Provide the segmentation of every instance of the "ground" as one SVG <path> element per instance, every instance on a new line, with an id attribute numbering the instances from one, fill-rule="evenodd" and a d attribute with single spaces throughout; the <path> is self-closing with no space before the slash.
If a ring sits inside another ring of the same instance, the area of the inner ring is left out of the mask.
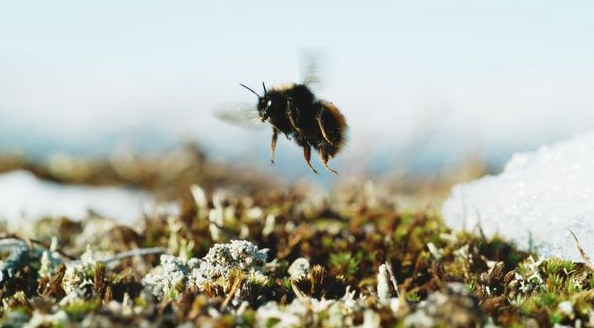
<path id="1" fill-rule="evenodd" d="M 133 326 L 153 327 L 196 326 L 227 327 L 340 327 L 351 326 L 374 327 L 511 327 L 594 326 L 594 274 L 588 265 L 555 259 L 544 259 L 530 252 L 518 250 L 514 245 L 498 237 L 484 238 L 479 225 L 468 231 L 453 231 L 442 222 L 438 209 L 424 206 L 426 199 L 441 199 L 447 191 L 449 179 L 405 178 L 401 175 L 372 179 L 352 179 L 326 192 L 303 185 L 290 185 L 248 169 L 211 162 L 197 147 L 187 146 L 164 155 L 135 158 L 129 161 L 71 159 L 68 171 L 17 156 L 4 156 L 0 161 L 0 172 L 23 167 L 47 179 L 64 183 L 131 186 L 148 190 L 163 204 L 131 226 L 120 225 L 109 218 L 93 217 L 78 222 L 65 218 L 45 218 L 31 226 L 5 227 L 0 244 L 1 273 L 0 278 L 0 322 L 7 327 Z"/>

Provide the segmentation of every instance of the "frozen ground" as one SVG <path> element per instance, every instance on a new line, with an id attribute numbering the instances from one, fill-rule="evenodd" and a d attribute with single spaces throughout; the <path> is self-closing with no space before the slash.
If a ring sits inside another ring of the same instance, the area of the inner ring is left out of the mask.
<path id="1" fill-rule="evenodd" d="M 531 248 L 546 256 L 556 256 L 577 261 L 581 260 L 577 249 L 569 231 L 574 231 L 587 254 L 594 257 L 594 241 L 591 237 L 594 231 L 594 130 L 570 139 L 542 147 L 536 151 L 515 154 L 506 165 L 504 171 L 496 176 L 487 176 L 471 183 L 457 185 L 453 189 L 451 197 L 443 204 L 442 212 L 447 224 L 456 229 L 464 228 L 473 229 L 479 224 L 487 235 L 499 234 L 516 242 L 520 247 L 527 249 Z"/>
<path id="2" fill-rule="evenodd" d="M 0 222 L 7 220 L 10 224 L 18 223 L 23 219 L 36 219 L 44 217 L 56 217 L 65 216 L 71 219 L 81 219 L 92 213 L 115 219 L 121 223 L 131 223 L 142 215 L 143 207 L 151 202 L 150 197 L 142 192 L 113 187 L 67 186 L 41 180 L 36 177 L 28 171 L 14 171 L 0 175 Z"/>

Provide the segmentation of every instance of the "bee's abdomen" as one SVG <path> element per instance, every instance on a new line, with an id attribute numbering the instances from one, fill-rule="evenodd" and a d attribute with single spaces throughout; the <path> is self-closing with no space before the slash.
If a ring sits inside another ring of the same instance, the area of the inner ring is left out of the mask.
<path id="1" fill-rule="evenodd" d="M 345 118 L 335 105 L 329 102 L 320 102 L 320 128 L 324 134 L 324 147 L 330 156 L 334 156 L 342 147 L 346 141 L 346 134 L 347 126 Z"/>

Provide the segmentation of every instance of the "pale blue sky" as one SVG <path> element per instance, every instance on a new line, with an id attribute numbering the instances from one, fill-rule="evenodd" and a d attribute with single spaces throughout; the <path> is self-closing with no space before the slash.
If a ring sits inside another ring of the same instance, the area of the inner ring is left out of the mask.
<path id="1" fill-rule="evenodd" d="M 183 136 L 195 138 L 217 152 L 225 143 L 225 155 L 236 159 L 254 151 L 253 161 L 267 163 L 269 130 L 256 132 L 222 124 L 212 117 L 211 110 L 229 101 L 254 101 L 253 96 L 237 86 L 239 82 L 254 86 L 300 80 L 299 54 L 314 48 L 319 54 L 324 84 L 319 95 L 334 102 L 344 112 L 352 128 L 350 145 L 342 160 L 370 156 L 382 151 L 392 152 L 395 162 L 401 149 L 421 130 L 433 131 L 427 145 L 433 155 L 451 159 L 462 156 L 470 149 L 482 149 L 488 156 L 525 149 L 590 128 L 594 122 L 594 19 L 594 4 L 586 1 L 563 2 L 559 1 L 436 1 L 334 2 L 305 1 L 289 4 L 278 1 L 136 1 L 0 1 L 0 130 L 1 146 L 23 145 L 31 150 L 36 145 L 82 149 L 110 143 L 120 136 L 134 140 L 157 136 L 162 144 Z M 302 161 L 298 149 L 285 141 L 279 150 L 288 162 Z"/>

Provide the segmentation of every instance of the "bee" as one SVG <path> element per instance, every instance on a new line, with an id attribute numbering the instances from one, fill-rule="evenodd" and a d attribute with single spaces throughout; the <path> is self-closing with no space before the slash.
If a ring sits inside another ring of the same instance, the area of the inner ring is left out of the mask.
<path id="1" fill-rule="evenodd" d="M 293 83 L 276 87 L 268 91 L 264 83 L 262 83 L 264 94 L 260 95 L 252 89 L 243 84 L 239 85 L 253 93 L 258 97 L 257 112 L 261 121 L 270 123 L 272 127 L 272 138 L 270 148 L 270 155 L 271 163 L 274 164 L 275 149 L 279 133 L 284 134 L 288 140 L 294 140 L 303 150 L 304 159 L 311 170 L 318 175 L 318 171 L 310 163 L 312 147 L 317 151 L 326 170 L 335 174 L 339 173 L 328 166 L 328 161 L 340 151 L 346 142 L 346 135 L 348 127 L 344 116 L 333 103 L 318 99 L 314 95 L 306 83 L 300 84 Z"/>

